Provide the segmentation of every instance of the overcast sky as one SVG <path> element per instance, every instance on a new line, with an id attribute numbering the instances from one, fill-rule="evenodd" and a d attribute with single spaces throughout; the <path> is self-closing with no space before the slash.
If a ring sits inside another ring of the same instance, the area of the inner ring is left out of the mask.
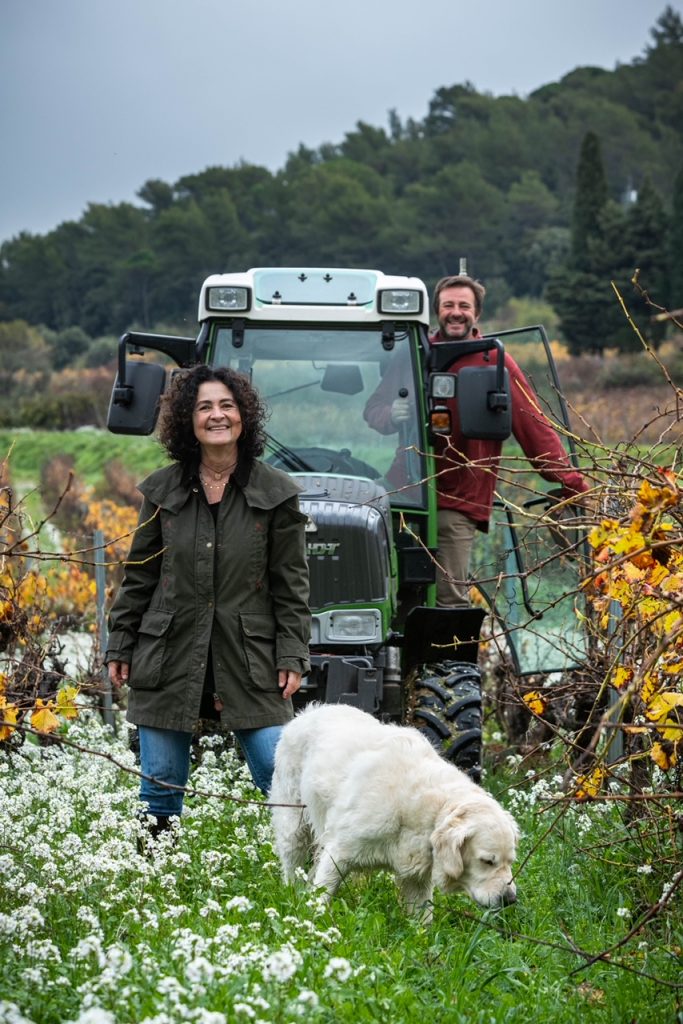
<path id="1" fill-rule="evenodd" d="M 325 142 L 339 143 L 359 120 L 386 128 L 388 111 L 394 108 L 402 119 L 422 119 L 437 88 L 470 80 L 480 92 L 524 95 L 582 65 L 612 68 L 640 56 L 650 40 L 649 31 L 666 7 L 666 0 L 515 0 L 315 0 L 0 0 L 0 242 L 24 230 L 41 234 L 65 220 L 78 220 L 89 202 L 135 201 L 136 191 L 151 177 L 171 182 L 214 165 L 230 166 L 242 160 L 277 170 L 301 142 L 313 148 Z"/>

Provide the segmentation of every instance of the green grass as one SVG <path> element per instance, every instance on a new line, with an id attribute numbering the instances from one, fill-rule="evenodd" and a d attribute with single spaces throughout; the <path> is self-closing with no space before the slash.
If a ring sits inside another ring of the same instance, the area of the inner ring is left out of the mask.
<path id="1" fill-rule="evenodd" d="M 0 459 L 4 458 L 11 449 L 10 462 L 10 474 L 13 481 L 36 483 L 40 478 L 40 472 L 44 463 L 59 455 L 68 455 L 74 457 L 76 474 L 89 484 L 96 484 L 102 481 L 103 466 L 108 462 L 117 459 L 139 479 L 165 463 L 165 455 L 154 438 L 115 435 L 103 430 L 65 431 L 61 432 L 24 430 L 0 430 Z"/>
<path id="2" fill-rule="evenodd" d="M 209 796 L 189 797 L 176 842 L 162 838 L 150 860 L 136 854 L 136 779 L 107 760 L 78 750 L 29 744 L 16 754 L 0 756 L 0 1021 L 37 1024 L 189 1021 L 223 1024 L 234 1021 L 393 1022 L 497 1022 L 671 1022 L 681 1018 L 676 993 L 664 983 L 681 984 L 680 948 L 683 943 L 680 910 L 671 906 L 606 961 L 587 967 L 575 947 L 595 955 L 620 941 L 671 880 L 671 868 L 656 860 L 646 833 L 631 837 L 614 805 L 581 806 L 568 813 L 546 837 L 551 818 L 541 797 L 553 788 L 507 770 L 486 782 L 514 811 L 524 831 L 520 850 L 517 905 L 502 911 L 483 911 L 461 895 L 436 898 L 434 924 L 426 929 L 404 914 L 387 874 L 352 878 L 327 909 L 314 892 L 283 885 L 272 848 L 269 817 L 232 752 L 213 748 L 207 740 L 201 765 L 194 767 L 191 782 Z M 132 755 L 87 714 L 68 734 L 73 741 L 133 766 Z M 649 874 L 636 871 L 644 862 L 653 864 Z M 236 805 L 229 796 L 256 801 Z"/>

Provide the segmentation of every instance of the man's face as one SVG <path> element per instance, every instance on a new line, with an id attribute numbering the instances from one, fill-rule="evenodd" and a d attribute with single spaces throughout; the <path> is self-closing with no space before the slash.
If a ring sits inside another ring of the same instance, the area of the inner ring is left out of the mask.
<path id="1" fill-rule="evenodd" d="M 473 329 L 478 321 L 474 294 L 468 286 L 454 286 L 443 289 L 439 295 L 438 321 L 441 334 L 444 339 L 455 341 L 463 341 L 471 338 Z"/>

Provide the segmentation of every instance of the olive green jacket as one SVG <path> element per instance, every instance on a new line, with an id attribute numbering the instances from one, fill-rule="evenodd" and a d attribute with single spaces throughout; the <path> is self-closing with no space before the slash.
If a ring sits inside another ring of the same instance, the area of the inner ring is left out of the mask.
<path id="1" fill-rule="evenodd" d="M 308 651 L 310 624 L 304 530 L 305 516 L 298 509 L 297 486 L 285 473 L 259 461 L 238 466 L 220 504 L 216 524 L 196 475 L 176 463 L 155 472 L 139 485 L 144 499 L 121 586 L 109 615 L 109 638 L 105 661 L 117 660 L 130 664 L 128 720 L 139 725 L 187 731 L 195 729 L 210 656 L 213 669 L 214 687 L 224 706 L 220 720 L 231 729 L 255 728 L 284 723 L 293 716 L 291 701 L 283 699 L 277 681 L 277 669 L 309 672 Z"/>

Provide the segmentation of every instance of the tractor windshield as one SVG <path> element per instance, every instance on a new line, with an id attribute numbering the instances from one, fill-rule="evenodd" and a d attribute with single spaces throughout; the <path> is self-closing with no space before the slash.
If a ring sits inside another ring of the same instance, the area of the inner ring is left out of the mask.
<path id="1" fill-rule="evenodd" d="M 402 507 L 426 507 L 424 480 L 428 476 L 420 443 L 419 414 L 422 400 L 411 341 L 413 326 L 395 332 L 393 348 L 383 346 L 381 327 L 353 329 L 322 326 L 281 327 L 261 324 L 238 327 L 217 325 L 211 348 L 210 364 L 226 366 L 247 374 L 271 411 L 267 427 L 271 439 L 265 460 L 290 472 L 328 473 L 368 477 L 386 488 L 393 504 Z M 404 404 L 398 427 L 392 417 L 392 405 L 398 399 Z"/>

